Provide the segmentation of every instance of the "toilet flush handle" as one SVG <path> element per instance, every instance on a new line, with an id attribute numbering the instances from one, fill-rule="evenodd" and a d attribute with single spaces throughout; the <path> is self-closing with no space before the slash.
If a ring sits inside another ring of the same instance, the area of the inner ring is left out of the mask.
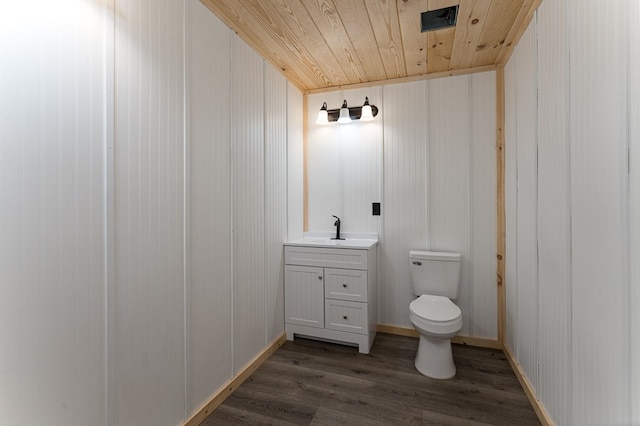
<path id="1" fill-rule="evenodd" d="M 422 264 L 422 262 L 418 261 L 414 261 L 412 262 L 414 265 L 421 266 Z"/>

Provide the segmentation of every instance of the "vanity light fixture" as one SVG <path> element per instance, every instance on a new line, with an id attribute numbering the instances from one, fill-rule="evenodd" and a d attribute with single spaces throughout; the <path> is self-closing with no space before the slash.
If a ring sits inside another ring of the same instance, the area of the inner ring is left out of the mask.
<path id="1" fill-rule="evenodd" d="M 365 97 L 365 103 L 361 106 L 349 108 L 345 99 L 341 108 L 337 109 L 327 109 L 327 105 L 324 101 L 319 112 L 316 124 L 327 124 L 330 122 L 336 122 L 343 124 L 349 123 L 353 120 L 370 121 L 376 117 L 379 111 L 377 107 L 369 103 L 368 97 Z"/>

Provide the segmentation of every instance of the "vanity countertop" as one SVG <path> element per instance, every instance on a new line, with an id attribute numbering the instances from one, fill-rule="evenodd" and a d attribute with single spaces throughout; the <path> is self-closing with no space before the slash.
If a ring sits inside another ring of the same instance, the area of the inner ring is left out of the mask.
<path id="1" fill-rule="evenodd" d="M 324 233 L 305 233 L 303 238 L 295 239 L 284 243 L 284 245 L 291 246 L 299 246 L 320 247 L 324 248 L 333 247 L 347 248 L 364 249 L 368 249 L 378 244 L 378 238 L 377 234 L 350 234 L 346 233 L 342 235 L 345 239 L 341 240 L 335 240 L 330 238 L 336 234 Z"/>

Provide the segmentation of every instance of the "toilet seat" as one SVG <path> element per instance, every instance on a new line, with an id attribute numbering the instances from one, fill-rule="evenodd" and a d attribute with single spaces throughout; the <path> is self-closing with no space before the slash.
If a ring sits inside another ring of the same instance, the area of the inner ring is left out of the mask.
<path id="1" fill-rule="evenodd" d="M 422 295 L 410 303 L 410 310 L 423 318 L 436 322 L 445 322 L 457 320 L 461 315 L 461 309 L 453 303 L 449 298 L 441 296 L 429 295 Z"/>
<path id="2" fill-rule="evenodd" d="M 431 295 L 422 295 L 409 304 L 411 321 L 415 326 L 433 334 L 447 334 L 456 333 L 462 328 L 462 314 L 460 308 L 453 303 L 449 298 Z"/>

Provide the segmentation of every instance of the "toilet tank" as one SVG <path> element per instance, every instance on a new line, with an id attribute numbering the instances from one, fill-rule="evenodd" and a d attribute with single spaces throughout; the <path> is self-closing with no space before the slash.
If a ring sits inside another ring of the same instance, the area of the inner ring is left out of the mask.
<path id="1" fill-rule="evenodd" d="M 457 299 L 459 294 L 462 258 L 461 254 L 457 253 L 425 251 L 412 250 L 409 252 L 410 262 L 410 277 L 413 293 L 418 296 L 425 294 L 443 296 L 452 299 Z"/>

